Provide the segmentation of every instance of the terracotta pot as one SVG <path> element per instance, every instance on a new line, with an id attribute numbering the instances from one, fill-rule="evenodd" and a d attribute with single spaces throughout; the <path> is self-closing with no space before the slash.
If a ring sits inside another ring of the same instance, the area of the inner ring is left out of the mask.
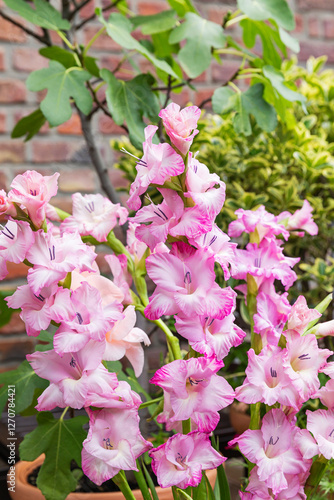
<path id="1" fill-rule="evenodd" d="M 12 499 L 15 500 L 45 500 L 44 496 L 38 488 L 28 483 L 28 477 L 37 467 L 41 466 L 44 460 L 44 455 L 42 455 L 32 462 L 20 461 L 15 465 L 16 474 L 15 481 L 15 492 L 9 492 Z M 120 492 L 81 493 L 79 492 L 73 492 L 68 495 L 67 500 L 124 500 L 124 495 Z M 156 487 L 156 490 L 159 500 L 173 500 L 172 488 L 164 488 Z M 216 476 L 216 470 L 209 470 L 206 474 L 213 488 L 214 487 Z M 140 490 L 133 490 L 134 497 L 139 500 L 143 500 L 143 498 Z"/>
<path id="2" fill-rule="evenodd" d="M 237 434 L 241 434 L 249 429 L 250 423 L 250 415 L 246 413 L 249 406 L 247 404 L 238 402 L 234 402 L 229 408 L 230 412 L 229 417 L 230 415 L 230 422 Z"/>

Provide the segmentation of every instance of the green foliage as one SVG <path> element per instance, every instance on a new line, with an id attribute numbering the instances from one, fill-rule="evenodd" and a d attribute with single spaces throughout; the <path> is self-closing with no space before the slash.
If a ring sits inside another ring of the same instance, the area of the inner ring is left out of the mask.
<path id="1" fill-rule="evenodd" d="M 88 114 L 91 110 L 93 101 L 90 93 L 85 84 L 91 77 L 90 73 L 77 66 L 66 68 L 57 61 L 51 60 L 48 68 L 42 69 L 34 72 L 29 75 L 27 82 L 28 89 L 34 91 L 39 91 L 44 89 L 48 89 L 47 95 L 42 102 L 40 107 L 43 114 L 47 119 L 52 127 L 62 124 L 71 117 L 72 113 L 70 98 L 73 98 L 77 106 L 84 114 Z"/>
<path id="2" fill-rule="evenodd" d="M 131 21 L 135 29 L 140 26 L 144 35 L 151 35 L 167 31 L 173 28 L 176 24 L 176 14 L 175 10 L 166 10 L 154 15 L 146 16 L 137 16 L 132 18 Z"/>
<path id="3" fill-rule="evenodd" d="M 263 21 L 269 19 L 276 21 L 278 25 L 287 30 L 293 30 L 295 26 L 294 16 L 290 9 L 286 0 L 238 0 L 238 7 L 251 19 L 259 21 Z"/>
<path id="4" fill-rule="evenodd" d="M 169 38 L 169 43 L 174 44 L 180 42 L 185 39 L 187 41 L 184 47 L 182 47 L 178 55 L 181 65 L 190 78 L 195 78 L 208 68 L 211 62 L 211 49 L 224 47 L 226 40 L 222 27 L 215 23 L 206 20 L 196 14 L 190 12 L 185 15 L 185 22 L 173 30 Z"/>
<path id="5" fill-rule="evenodd" d="M 159 106 L 158 101 L 151 89 L 150 84 L 153 78 L 149 75 L 140 75 L 131 80 L 126 82 L 115 78 L 115 76 L 109 71 L 104 68 L 101 72 L 101 76 L 108 84 L 106 95 L 108 105 L 113 115 L 116 124 L 121 125 L 126 121 L 129 131 L 130 139 L 134 145 L 140 147 L 144 139 L 144 123 L 142 119 L 144 113 L 151 121 L 155 121 L 159 112 Z"/>
<path id="6" fill-rule="evenodd" d="M 75 489 L 77 482 L 71 471 L 70 465 L 73 459 L 80 467 L 81 461 L 82 442 L 86 437 L 86 431 L 81 427 L 88 422 L 88 418 L 84 416 L 77 417 L 67 420 L 62 419 L 56 420 L 50 412 L 42 412 L 37 415 L 38 426 L 30 433 L 26 435 L 19 448 L 21 460 L 32 461 L 45 452 L 45 460 L 39 472 L 37 480 L 37 485 L 40 489 L 47 500 L 64 500 L 70 492 Z"/>
<path id="7" fill-rule="evenodd" d="M 33 136 L 37 134 L 46 121 L 45 117 L 39 108 L 37 110 L 19 120 L 15 126 L 10 137 L 14 138 L 18 138 L 26 135 L 25 140 L 26 141 L 30 140 Z"/>
<path id="8" fill-rule="evenodd" d="M 231 88 L 226 87 L 222 87 L 216 90 L 213 96 L 212 103 L 214 112 L 218 113 L 225 114 L 233 110 L 236 112 L 233 118 L 233 122 L 234 128 L 237 133 L 241 133 L 247 136 L 252 133 L 250 118 L 249 114 L 253 115 L 258 125 L 265 131 L 270 132 L 274 130 L 277 124 L 277 117 L 275 109 L 263 99 L 263 91 L 264 87 L 261 83 L 257 83 L 244 92 L 233 92 Z"/>
<path id="9" fill-rule="evenodd" d="M 71 25 L 67 20 L 63 19 L 59 11 L 57 10 L 45 0 L 33 0 L 35 8 L 34 10 L 28 3 L 23 0 L 4 0 L 7 6 L 18 13 L 22 17 L 33 24 L 46 29 L 56 30 L 66 30 L 70 29 Z"/>
<path id="10" fill-rule="evenodd" d="M 106 28 L 108 35 L 117 43 L 122 47 L 128 50 L 135 50 L 148 59 L 154 66 L 176 78 L 178 77 L 169 64 L 165 61 L 158 59 L 131 35 L 132 25 L 131 21 L 118 13 L 112 13 L 107 21 L 103 17 L 101 13 L 99 17 L 101 22 Z"/>
<path id="11" fill-rule="evenodd" d="M 49 382 L 37 376 L 31 367 L 28 361 L 24 361 L 17 369 L 5 372 L 0 375 L 0 384 L 4 384 L 0 389 L 0 413 L 2 412 L 8 398 L 8 385 L 15 385 L 15 390 L 16 412 L 19 413 L 29 407 L 34 397 L 35 389 L 40 389 L 44 390 L 49 384 Z"/>

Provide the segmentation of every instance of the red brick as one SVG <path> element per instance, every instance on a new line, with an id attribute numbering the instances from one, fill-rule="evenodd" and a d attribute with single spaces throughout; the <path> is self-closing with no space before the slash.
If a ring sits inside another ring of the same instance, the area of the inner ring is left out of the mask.
<path id="1" fill-rule="evenodd" d="M 66 122 L 57 127 L 58 133 L 62 134 L 71 135 L 82 135 L 82 131 L 80 118 L 78 114 L 73 114 L 70 119 Z"/>
<path id="2" fill-rule="evenodd" d="M 49 30 L 50 37 L 53 45 L 62 45 L 63 43 L 62 39 L 59 36 L 55 31 Z"/>
<path id="3" fill-rule="evenodd" d="M 303 32 L 304 25 L 304 21 L 303 16 L 297 13 L 295 15 L 295 26 L 294 33 L 299 33 Z"/>
<path id="4" fill-rule="evenodd" d="M 2 79 L 0 82 L 0 103 L 14 103 L 25 102 L 26 98 L 26 88 L 24 82 L 19 80 L 9 79 Z"/>
<path id="5" fill-rule="evenodd" d="M 13 42 L 25 42 L 27 38 L 26 33 L 19 28 L 8 21 L 0 17 L 0 40 L 12 43 Z M 18 20 L 22 25 L 23 23 L 21 18 L 13 17 L 13 19 Z"/>
<path id="6" fill-rule="evenodd" d="M 298 8 L 302 10 L 323 10 L 334 11 L 334 4 L 333 0 L 298 0 Z"/>
<path id="7" fill-rule="evenodd" d="M 17 367 L 18 369 L 19 363 L 17 362 L 10 362 L 8 363 L 2 363 L 0 367 L 0 373 L 3 373 L 8 371 L 15 370 Z"/>
<path id="8" fill-rule="evenodd" d="M 205 100 L 212 97 L 212 95 L 215 89 L 209 88 L 204 88 L 206 89 L 202 89 L 198 90 L 195 96 L 195 104 L 198 106 Z M 211 101 L 204 105 L 205 108 L 211 108 Z"/>
<path id="9" fill-rule="evenodd" d="M 6 132 L 6 114 L 4 113 L 0 113 L 0 134 L 2 134 Z"/>
<path id="10" fill-rule="evenodd" d="M 19 316 L 19 312 L 14 312 L 9 323 L 0 328 L 0 334 L 6 335 L 8 334 L 12 334 L 21 333 L 25 332 L 25 325 L 24 323 Z"/>
<path id="11" fill-rule="evenodd" d="M 7 193 L 9 186 L 9 185 L 8 181 L 7 176 L 4 172 L 0 172 L 0 189 L 2 189 L 6 191 Z"/>
<path id="12" fill-rule="evenodd" d="M 21 141 L 10 141 L 1 141 L 0 146 L 0 163 L 22 163 L 25 159 L 25 144 Z"/>
<path id="13" fill-rule="evenodd" d="M 87 169 L 73 169 L 69 171 L 62 172 L 62 173 L 58 180 L 59 190 L 67 193 L 80 191 L 81 192 L 95 192 L 96 188 L 96 176 L 95 172 L 91 169 L 85 168 Z"/>
<path id="14" fill-rule="evenodd" d="M 73 150 L 70 143 L 57 141 L 58 142 L 40 141 L 34 141 L 32 145 L 33 161 L 37 163 L 62 162 L 69 159 Z"/>
<path id="15" fill-rule="evenodd" d="M 319 27 L 319 19 L 317 18 L 310 18 L 308 21 L 308 32 L 311 37 L 319 37 L 320 30 Z"/>
<path id="16" fill-rule="evenodd" d="M 217 63 L 213 63 L 211 68 L 212 80 L 215 82 L 219 82 L 221 85 L 225 83 L 230 80 L 239 68 L 240 66 L 240 62 L 227 60 L 223 60 L 221 66 Z"/>
<path id="17" fill-rule="evenodd" d="M 225 16 L 228 11 L 228 8 L 219 6 L 217 5 L 213 5 L 215 6 L 210 6 L 208 12 L 208 17 L 209 21 L 215 22 L 221 25 Z M 228 30 L 232 29 L 235 25 L 232 25 L 232 26 L 228 28 Z"/>
<path id="18" fill-rule="evenodd" d="M 23 336 L 16 336 L 12 338 L 5 337 L 4 339 L 0 338 L 0 362 L 4 361 L 23 360 L 27 354 L 32 352 L 35 342 L 34 340 L 25 335 Z"/>
<path id="19" fill-rule="evenodd" d="M 81 18 L 86 19 L 93 15 L 95 10 L 95 2 L 93 1 L 91 1 L 83 7 L 79 12 L 79 14 Z"/>
<path id="20" fill-rule="evenodd" d="M 99 130 L 100 132 L 107 135 L 118 135 L 123 134 L 123 136 L 125 132 L 124 129 L 117 125 L 115 123 L 112 119 L 104 114 L 100 114 L 98 124 Z"/>
<path id="21" fill-rule="evenodd" d="M 117 43 L 113 41 L 111 37 L 105 33 L 104 33 L 98 37 L 93 44 L 92 47 L 96 49 L 103 50 L 121 51 L 122 49 Z M 84 31 L 84 36 L 85 44 L 87 44 L 100 29 L 100 27 L 85 26 Z"/>
<path id="22" fill-rule="evenodd" d="M 129 181 L 124 177 L 124 173 L 119 169 L 115 168 L 111 168 L 108 172 L 109 177 L 112 184 L 114 188 L 128 188 L 129 186 Z"/>
<path id="23" fill-rule="evenodd" d="M 72 201 L 70 197 L 66 197 L 56 196 L 58 197 L 53 197 L 51 201 L 51 205 L 52 205 L 59 208 L 64 211 L 71 214 L 72 212 Z"/>
<path id="24" fill-rule="evenodd" d="M 0 71 L 5 71 L 5 63 L 4 54 L 4 50 L 2 47 L 0 50 Z"/>
<path id="25" fill-rule="evenodd" d="M 334 63 L 334 44 L 329 44 L 328 42 L 318 41 L 313 40 L 311 41 L 300 41 L 301 48 L 300 52 L 298 56 L 299 61 L 305 61 L 311 56 L 318 57 L 322 56 L 326 54 L 328 63 Z"/>
<path id="26" fill-rule="evenodd" d="M 326 39 L 334 39 L 334 18 L 332 17 L 328 18 L 327 17 L 324 21 L 324 35 Z"/>
<path id="27" fill-rule="evenodd" d="M 104 55 L 100 57 L 101 67 L 105 68 L 113 72 L 122 60 L 122 57 L 117 55 Z M 119 70 L 114 74 L 115 77 L 121 79 L 126 80 L 134 78 L 135 74 L 134 70 L 131 65 L 128 61 L 124 61 L 121 66 Z"/>
<path id="28" fill-rule="evenodd" d="M 165 2 L 164 1 L 161 1 L 157 2 L 140 2 L 138 5 L 138 14 L 141 15 L 147 16 L 149 15 L 153 15 L 163 11 L 166 10 L 170 9 L 169 5 Z"/>
<path id="29" fill-rule="evenodd" d="M 189 88 L 185 88 L 180 92 L 182 93 L 177 94 L 173 93 L 171 97 L 172 101 L 181 106 L 182 107 L 184 107 L 190 100 Z"/>
<path id="30" fill-rule="evenodd" d="M 23 48 L 18 48 L 14 50 L 13 59 L 13 66 L 16 70 L 29 73 L 32 71 L 38 70 L 44 68 L 48 66 L 48 60 L 44 57 L 39 54 L 37 50 L 29 48 L 25 48 L 21 47 Z"/>

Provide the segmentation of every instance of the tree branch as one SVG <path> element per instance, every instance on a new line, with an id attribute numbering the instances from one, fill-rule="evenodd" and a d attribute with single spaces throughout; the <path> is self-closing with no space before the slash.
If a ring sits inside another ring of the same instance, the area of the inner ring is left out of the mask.
<path id="1" fill-rule="evenodd" d="M 90 158 L 99 178 L 101 186 L 103 190 L 106 194 L 112 203 L 116 204 L 120 203 L 118 195 L 111 183 L 110 179 L 108 175 L 108 170 L 104 165 L 99 151 L 96 145 L 94 137 L 92 132 L 91 123 L 90 119 L 85 115 L 78 109 L 78 111 L 81 123 L 83 134 L 87 145 Z M 126 231 L 126 228 L 123 229 L 124 226 L 122 226 L 123 231 Z"/>
<path id="2" fill-rule="evenodd" d="M 51 43 L 46 36 L 43 37 L 34 32 L 6 14 L 2 11 L 0 9 L 0 16 L 4 19 L 8 21 L 12 24 L 18 27 L 29 35 L 33 37 L 42 43 L 49 46 L 53 45 Z"/>
<path id="3" fill-rule="evenodd" d="M 238 69 L 222 86 L 223 87 L 227 86 L 227 85 L 235 79 L 239 74 L 243 67 L 243 62 Z M 197 106 L 200 108 L 202 108 L 206 104 L 212 101 L 212 97 L 210 97 L 205 99 Z"/>
<path id="4" fill-rule="evenodd" d="M 83 0 L 81 3 L 77 4 L 75 8 L 70 12 L 69 16 L 69 20 L 72 20 L 76 13 L 80 11 L 84 6 L 88 4 L 91 0 Z"/>
<path id="5" fill-rule="evenodd" d="M 182 87 L 189 84 L 192 80 L 193 79 L 189 78 L 184 82 L 182 82 L 178 84 L 172 86 L 162 87 L 152 87 L 151 90 L 154 91 L 169 91 L 169 92 L 174 89 Z"/>
<path id="6" fill-rule="evenodd" d="M 96 18 L 96 14 L 94 13 L 89 17 L 85 19 L 78 24 L 74 26 L 74 30 L 77 30 L 81 28 L 87 23 Z M 102 12 L 105 12 L 116 6 L 121 0 L 115 0 L 113 3 L 107 6 L 102 8 Z"/>

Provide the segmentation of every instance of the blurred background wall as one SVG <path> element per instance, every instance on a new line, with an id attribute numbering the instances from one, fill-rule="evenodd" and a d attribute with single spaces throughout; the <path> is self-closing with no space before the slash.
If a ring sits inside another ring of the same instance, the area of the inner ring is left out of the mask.
<path id="1" fill-rule="evenodd" d="M 71 210 L 71 194 L 77 191 L 91 193 L 99 190 L 99 183 L 95 171 L 91 168 L 85 144 L 82 137 L 79 118 L 74 114 L 69 121 L 54 129 L 44 126 L 40 134 L 27 143 L 17 139 L 11 139 L 10 134 L 16 122 L 25 115 L 36 109 L 38 103 L 44 96 L 43 91 L 37 95 L 26 90 L 25 81 L 29 73 L 47 65 L 47 60 L 39 55 L 38 50 L 40 45 L 21 30 L 0 17 L 0 189 L 8 190 L 14 176 L 28 169 L 35 169 L 45 175 L 49 175 L 56 171 L 61 173 L 59 181 L 59 193 L 56 200 L 57 205 L 67 211 Z M 298 58 L 302 64 L 310 56 L 328 56 L 327 67 L 334 67 L 334 0 L 291 0 L 290 4 L 295 13 L 296 25 L 294 35 L 300 40 L 301 50 Z M 13 368 L 32 350 L 33 338 L 27 336 L 18 314 L 14 314 L 10 323 L 0 329 L 0 372 Z M 196 91 L 186 88 L 173 99 L 183 106 L 190 101 L 198 105 L 212 94 L 213 90 L 230 78 L 239 66 L 238 61 L 224 58 L 223 64 L 214 63 L 206 72 L 195 80 Z M 94 131 L 113 182 L 116 187 L 124 185 L 122 178 L 112 167 L 117 155 L 110 149 L 109 140 L 123 133 L 122 129 L 114 124 L 112 120 L 103 114 L 97 113 L 94 118 Z M 90 53 L 99 59 L 104 67 L 114 70 L 122 58 L 120 48 L 107 35 L 102 35 L 95 41 Z M 224 16 L 229 9 L 236 10 L 236 1 L 223 1 L 201 0 L 195 3 L 200 13 L 207 19 L 221 24 Z M 128 0 L 129 7 L 135 14 L 150 15 L 169 8 L 167 3 L 161 0 Z M 24 264 L 20 265 L 9 264 L 10 272 L 7 280 L 0 284 L 0 290 L 12 288 L 25 277 L 27 268 Z M 82 44 L 91 39 L 101 26 L 97 21 L 85 23 L 77 41 Z M 92 0 L 80 11 L 79 22 L 87 21 L 94 12 L 95 4 Z M 125 64 L 119 73 L 122 78 L 133 78 L 130 64 Z M 139 58 L 137 62 L 144 72 L 149 69 L 148 61 Z M 151 363 L 160 362 L 154 351 L 150 351 Z M 60 39 L 55 35 L 52 43 L 61 44 Z M 102 256 L 99 260 L 102 272 L 105 271 Z M 231 29 L 238 30 L 234 25 Z M 2 0 L 0 6 L 4 7 Z"/>

